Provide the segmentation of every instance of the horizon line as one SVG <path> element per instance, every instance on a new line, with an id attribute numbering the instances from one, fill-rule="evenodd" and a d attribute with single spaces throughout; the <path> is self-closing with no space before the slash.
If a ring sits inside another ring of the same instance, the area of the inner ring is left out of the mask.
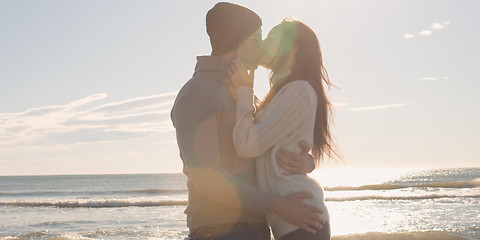
<path id="1" fill-rule="evenodd" d="M 75 176 L 98 175 L 140 175 L 163 174 L 183 174 L 183 172 L 138 172 L 136 173 L 77 173 L 55 174 L 33 174 L 29 175 L 25 174 L 11 175 L 0 175 L 0 177 L 15 177 L 38 176 Z M 459 169 L 473 169 L 480 168 L 480 166 L 472 167 L 474 166 L 466 166 L 462 167 L 438 167 L 434 168 L 422 167 L 367 167 L 363 168 L 359 167 L 347 168 L 335 168 L 315 169 L 318 170 L 357 170 L 378 169 L 406 169 L 427 170 L 425 169 L 432 170 L 436 170 Z"/>

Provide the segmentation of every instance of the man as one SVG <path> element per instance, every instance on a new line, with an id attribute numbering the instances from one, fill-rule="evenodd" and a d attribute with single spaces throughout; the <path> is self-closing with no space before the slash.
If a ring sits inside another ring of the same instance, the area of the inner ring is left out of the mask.
<path id="1" fill-rule="evenodd" d="M 308 193 L 299 193 L 284 197 L 272 193 L 258 190 L 256 180 L 255 159 L 243 159 L 237 156 L 233 144 L 232 131 L 235 124 L 235 100 L 231 92 L 229 76 L 227 70 L 232 60 L 238 58 L 244 61 L 252 71 L 257 68 L 257 62 L 260 56 L 261 30 L 261 20 L 255 12 L 235 4 L 221 2 L 217 4 L 207 13 L 206 20 L 207 30 L 212 48 L 211 56 L 198 56 L 194 75 L 183 87 L 178 95 L 171 113 L 172 121 L 176 129 L 177 139 L 184 167 L 183 171 L 188 176 L 188 205 L 185 211 L 187 215 L 187 225 L 190 230 L 189 238 L 194 240 L 209 239 L 213 240 L 238 239 L 264 240 L 270 238 L 270 231 L 265 222 L 265 214 L 273 211 L 286 220 L 310 232 L 315 231 L 311 228 L 321 228 L 321 220 L 315 215 L 321 211 L 303 203 L 302 199 L 311 197 Z M 309 154 L 305 152 L 299 156 L 287 152 L 292 161 L 308 162 L 310 158 L 304 156 Z"/>

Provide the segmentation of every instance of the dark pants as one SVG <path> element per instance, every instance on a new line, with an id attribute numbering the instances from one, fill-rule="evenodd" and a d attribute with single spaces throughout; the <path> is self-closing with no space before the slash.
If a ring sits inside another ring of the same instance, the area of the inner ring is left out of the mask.
<path id="1" fill-rule="evenodd" d="M 195 229 L 190 229 L 190 235 L 184 240 L 271 240 L 270 230 L 267 224 L 235 223 L 237 224 L 227 226 L 223 225 L 217 225 L 202 227 Z"/>
<path id="2" fill-rule="evenodd" d="M 312 234 L 302 229 L 298 229 L 283 236 L 278 240 L 330 240 L 331 235 L 330 230 L 330 224 L 328 220 L 323 226 L 324 227 L 320 230 L 315 230 L 317 231 L 315 235 Z"/>

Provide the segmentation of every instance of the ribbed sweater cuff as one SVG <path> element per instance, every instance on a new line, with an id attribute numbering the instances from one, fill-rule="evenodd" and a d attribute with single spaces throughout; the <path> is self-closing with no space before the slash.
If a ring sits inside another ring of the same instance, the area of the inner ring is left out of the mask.
<path id="1" fill-rule="evenodd" d="M 252 88 L 250 87 L 237 87 L 235 91 L 236 97 L 237 111 L 241 111 L 243 113 L 250 111 L 252 111 L 253 112 L 255 108 L 253 103 L 254 99 L 254 92 Z"/>

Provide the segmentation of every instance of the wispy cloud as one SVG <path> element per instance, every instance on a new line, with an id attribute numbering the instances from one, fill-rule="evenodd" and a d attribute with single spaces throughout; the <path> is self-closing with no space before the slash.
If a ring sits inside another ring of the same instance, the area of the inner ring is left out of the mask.
<path id="1" fill-rule="evenodd" d="M 439 79 L 436 77 L 422 77 L 420 78 L 419 79 L 419 80 L 426 81 L 435 81 Z"/>
<path id="2" fill-rule="evenodd" d="M 165 93 L 165 94 L 149 96 L 135 98 L 117 102 L 105 104 L 97 107 L 90 110 L 90 112 L 94 113 L 117 113 L 141 110 L 155 108 L 167 105 L 172 105 L 176 94 L 175 92 Z"/>
<path id="3" fill-rule="evenodd" d="M 406 39 L 410 39 L 415 38 L 415 35 L 411 34 L 404 34 L 404 38 Z"/>
<path id="4" fill-rule="evenodd" d="M 81 99 L 72 102 L 68 105 L 72 108 L 78 107 L 86 104 L 92 102 L 107 98 L 108 95 L 105 93 L 101 93 L 97 94 L 91 95 Z"/>
<path id="5" fill-rule="evenodd" d="M 0 147 L 22 146 L 41 147 L 48 145 L 54 146 L 58 145 L 91 142 L 113 141 L 152 135 L 172 130 L 169 118 L 169 110 L 177 93 L 171 93 L 133 98 L 91 107 L 86 110 L 79 110 L 79 107 L 94 103 L 96 101 L 107 98 L 107 94 L 102 93 L 96 94 L 62 105 L 36 107 L 23 112 L 11 113 L 0 113 Z"/>
<path id="6" fill-rule="evenodd" d="M 172 144 L 176 144 L 178 143 L 174 140 L 161 140 L 163 141 L 158 141 L 150 143 L 153 145 L 159 145 Z"/>
<path id="7" fill-rule="evenodd" d="M 440 30 L 445 28 L 445 24 L 446 25 L 450 24 L 450 21 L 445 21 L 441 23 L 437 22 L 433 23 L 429 26 L 428 25 L 428 29 L 425 29 L 421 31 L 416 35 L 411 33 L 407 33 L 402 36 L 407 40 L 412 39 L 419 37 L 424 37 L 432 35 L 434 30 L 435 31 Z"/>
<path id="8" fill-rule="evenodd" d="M 432 34 L 432 31 L 428 30 L 424 30 L 420 32 L 419 35 L 424 36 L 428 36 Z"/>
<path id="9" fill-rule="evenodd" d="M 443 29 L 445 28 L 442 24 L 438 23 L 433 23 L 433 24 L 428 27 L 428 28 L 433 29 Z"/>
<path id="10" fill-rule="evenodd" d="M 391 104 L 385 105 L 371 106 L 367 107 L 353 108 L 349 109 L 349 111 L 361 111 L 378 110 L 382 110 L 392 108 L 404 107 L 405 106 L 410 105 L 412 104 L 407 104 L 403 103 L 401 104 Z"/>
<path id="11" fill-rule="evenodd" d="M 448 76 L 444 76 L 442 77 L 420 77 L 419 80 L 424 81 L 436 81 L 441 79 L 446 80 L 448 79 Z"/>

